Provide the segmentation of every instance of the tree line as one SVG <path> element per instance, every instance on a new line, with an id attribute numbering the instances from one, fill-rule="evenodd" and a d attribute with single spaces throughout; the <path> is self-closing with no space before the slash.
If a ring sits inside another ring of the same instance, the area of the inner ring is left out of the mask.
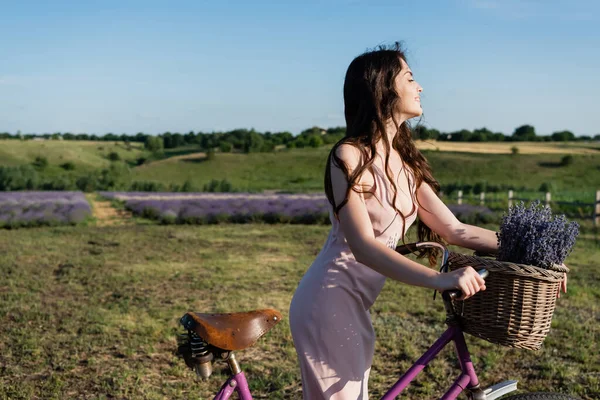
<path id="1" fill-rule="evenodd" d="M 273 151 L 278 147 L 296 148 L 311 147 L 315 148 L 335 143 L 345 136 L 346 127 L 336 127 L 324 129 L 316 126 L 304 130 L 297 136 L 288 131 L 278 132 L 259 132 L 253 129 L 239 129 L 223 132 L 189 132 L 184 134 L 167 132 L 156 135 L 147 134 L 140 132 L 134 135 L 109 133 L 101 136 L 93 134 L 80 133 L 26 134 L 19 132 L 13 134 L 6 132 L 0 134 L 0 139 L 39 140 L 39 139 L 54 140 L 117 141 L 127 143 L 134 142 L 143 143 L 146 148 L 153 152 L 159 152 L 163 150 L 193 145 L 207 151 L 218 149 L 222 152 L 228 152 L 235 151 L 248 153 L 253 152 L 268 152 Z M 429 140 L 463 142 L 511 142 L 534 141 L 600 141 L 600 134 L 593 136 L 575 136 L 573 132 L 567 130 L 557 131 L 549 135 L 537 135 L 534 126 L 524 125 L 517 127 L 511 135 L 506 135 L 500 132 L 493 132 L 485 127 L 473 130 L 464 129 L 452 132 L 443 132 L 417 124 L 412 130 L 413 138 L 417 140 Z"/>

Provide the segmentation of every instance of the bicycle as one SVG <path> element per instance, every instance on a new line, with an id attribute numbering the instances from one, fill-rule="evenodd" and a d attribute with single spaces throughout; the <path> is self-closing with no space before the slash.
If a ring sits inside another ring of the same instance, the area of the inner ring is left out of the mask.
<path id="1" fill-rule="evenodd" d="M 208 379 L 212 372 L 212 362 L 219 359 L 228 363 L 230 375 L 213 400 L 227 400 L 234 392 L 238 393 L 240 400 L 252 400 L 252 396 L 245 376 L 233 352 L 250 347 L 280 321 L 282 317 L 278 310 L 264 309 L 247 312 L 220 314 L 204 314 L 188 312 L 179 320 L 187 332 L 178 336 L 178 354 L 184 358 L 187 366 L 195 370 L 197 375 L 203 379 Z M 517 380 L 510 380 L 498 383 L 482 390 L 471 360 L 462 329 L 454 316 L 451 300 L 462 296 L 459 290 L 443 291 L 442 296 L 448 317 L 445 322 L 449 327 L 440 337 L 398 380 L 380 400 L 394 400 L 439 352 L 452 341 L 454 343 L 461 371 L 459 376 L 441 398 L 441 400 L 455 400 L 465 389 L 470 400 L 493 400 L 517 390 Z M 434 242 L 418 242 L 395 247 L 397 252 L 406 255 L 426 247 L 436 247 L 442 250 L 442 270 L 447 266 L 449 251 L 441 244 Z M 577 400 L 577 398 L 563 394 L 542 392 L 513 395 L 504 400 Z M 489 273 L 484 268 L 477 272 L 485 279 Z"/>

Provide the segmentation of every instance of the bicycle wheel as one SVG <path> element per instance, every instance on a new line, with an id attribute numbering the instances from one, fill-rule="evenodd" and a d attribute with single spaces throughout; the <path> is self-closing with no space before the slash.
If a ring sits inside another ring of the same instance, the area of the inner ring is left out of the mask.
<path id="1" fill-rule="evenodd" d="M 534 393 L 526 393 L 515 395 L 501 399 L 504 400 L 580 400 L 579 398 L 564 394 L 547 392 L 536 392 Z"/>

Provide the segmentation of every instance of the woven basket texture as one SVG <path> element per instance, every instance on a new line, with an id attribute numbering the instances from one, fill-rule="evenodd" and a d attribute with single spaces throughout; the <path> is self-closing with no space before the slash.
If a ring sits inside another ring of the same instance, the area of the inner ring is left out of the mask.
<path id="1" fill-rule="evenodd" d="M 486 290 L 478 293 L 465 301 L 453 301 L 453 308 L 463 331 L 493 343 L 515 348 L 539 350 L 550 329 L 553 314 L 555 307 L 557 292 L 568 268 L 556 265 L 549 269 L 532 266 L 499 261 L 492 259 L 450 252 L 449 265 L 450 270 L 471 266 L 477 270 L 483 268 L 487 269 L 490 273 L 486 280 Z"/>

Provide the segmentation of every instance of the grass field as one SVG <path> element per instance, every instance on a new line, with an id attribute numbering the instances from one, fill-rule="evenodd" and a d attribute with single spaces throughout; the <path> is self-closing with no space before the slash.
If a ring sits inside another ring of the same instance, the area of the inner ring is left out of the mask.
<path id="1" fill-rule="evenodd" d="M 47 158 L 50 164 L 58 164 L 70 161 L 83 166 L 87 166 L 96 168 L 108 166 L 110 162 L 107 157 L 110 152 L 117 152 L 122 159 L 134 159 L 144 153 L 143 144 L 137 143 L 131 144 L 131 150 L 127 150 L 126 146 L 121 142 L 72 141 L 59 141 L 55 140 L 35 141 L 0 140 L 0 159 L 3 165 L 18 165 L 30 163 L 38 156 L 43 156 Z"/>
<path id="2" fill-rule="evenodd" d="M 178 318 L 187 311 L 223 312 L 272 307 L 284 312 L 284 321 L 252 348 L 237 354 L 247 374 L 256 399 L 300 399 L 299 373 L 287 321 L 287 309 L 295 287 L 326 239 L 329 226 L 267 225 L 167 226 L 131 226 L 43 228 L 0 231 L 0 364 L 0 399 L 72 398 L 84 399 L 209 399 L 224 378 L 220 366 L 208 382 L 195 383 L 192 374 L 174 354 Z M 600 306 L 600 238 L 587 227 L 567 263 L 571 268 L 568 295 L 559 298 L 552 329 L 540 352 L 502 348 L 474 338 L 466 337 L 480 378 L 485 386 L 504 379 L 519 379 L 522 390 L 555 390 L 576 394 L 587 400 L 600 398 Z M 444 329 L 441 301 L 432 302 L 430 291 L 388 281 L 371 312 L 378 339 L 371 382 L 371 397 L 376 400 Z M 451 349 L 446 349 L 440 358 L 428 366 L 404 398 L 435 398 L 454 380 L 456 364 Z"/>
<path id="3" fill-rule="evenodd" d="M 276 153 L 233 154 L 229 153 L 217 153 L 213 161 L 202 158 L 182 159 L 171 161 L 166 160 L 133 169 L 133 179 L 177 183 L 181 184 L 188 179 L 200 187 L 214 179 L 226 179 L 232 183 L 233 187 L 243 191 L 280 190 L 303 192 L 322 191 L 324 167 L 329 150 L 325 148 L 318 149 L 297 149 Z M 509 184 L 528 187 L 536 191 L 543 182 L 550 182 L 557 191 L 570 191 L 587 192 L 590 197 L 600 188 L 600 151 L 596 154 L 573 155 L 573 164 L 566 166 L 560 166 L 561 154 L 522 154 L 516 155 L 427 151 L 423 153 L 431 164 L 436 178 L 442 183 L 455 183 L 472 184 L 483 181 L 496 185 Z"/>
<path id="4" fill-rule="evenodd" d="M 582 193 L 576 196 L 582 201 L 591 196 L 600 188 L 600 152 L 597 144 L 575 143 L 460 143 L 438 142 L 429 143 L 417 142 L 432 166 L 435 177 L 443 184 L 455 183 L 472 184 L 485 181 L 491 185 L 511 184 L 537 190 L 542 183 L 551 183 L 554 191 Z M 217 153 L 214 160 L 208 160 L 192 146 L 166 150 L 163 158 L 132 168 L 128 179 L 160 182 L 166 185 L 181 184 L 188 180 L 199 190 L 213 179 L 227 179 L 236 190 L 247 191 L 280 190 L 298 192 L 314 192 L 323 190 L 323 171 L 329 148 L 309 149 L 294 149 L 273 153 L 240 154 L 236 153 Z M 118 153 L 121 159 L 133 165 L 138 158 L 151 156 L 136 142 L 129 151 L 122 143 L 103 142 L 53 141 L 30 141 L 2 140 L 0 144 L 0 166 L 31 164 L 37 156 L 45 156 L 50 164 L 41 174 L 45 176 L 72 175 L 77 176 L 92 170 L 109 167 L 108 154 L 113 151 Z M 524 153 L 535 150 L 538 154 L 500 154 L 509 152 L 512 145 L 519 147 Z M 76 170 L 67 172 L 58 166 L 68 161 L 74 162 Z M 573 153 L 572 165 L 561 166 L 561 157 Z M 440 150 L 433 150 L 436 145 Z"/>

